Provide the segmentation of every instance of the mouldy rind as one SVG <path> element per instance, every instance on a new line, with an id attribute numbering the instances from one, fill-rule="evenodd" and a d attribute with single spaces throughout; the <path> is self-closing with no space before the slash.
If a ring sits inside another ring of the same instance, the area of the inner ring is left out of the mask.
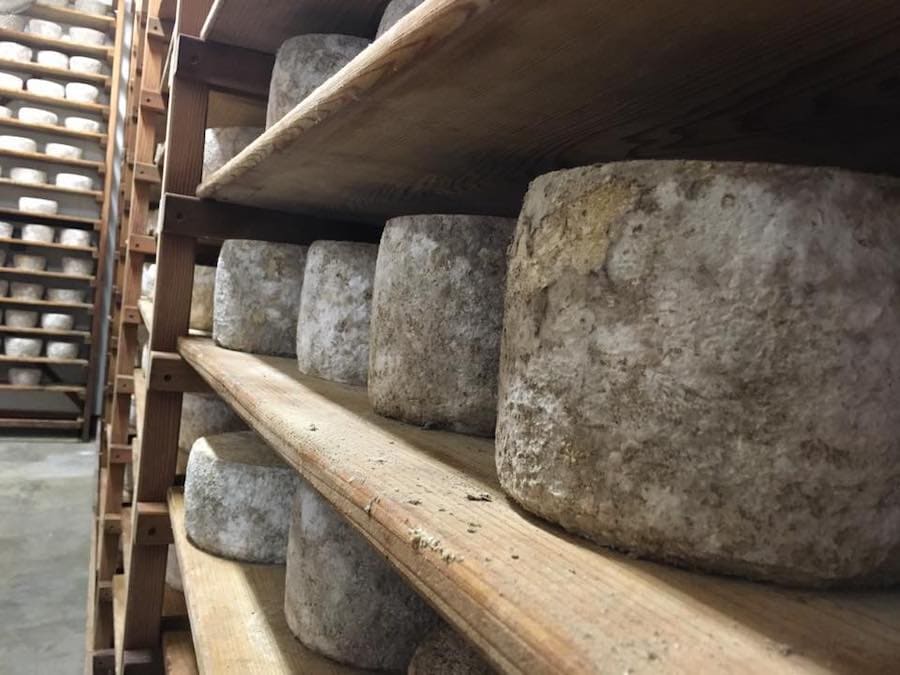
<path id="1" fill-rule="evenodd" d="M 800 585 L 881 584 L 900 581 L 900 369 L 900 227 L 900 180 L 834 170 L 752 164 L 639 160 L 553 173 L 537 178 L 528 192 L 510 253 L 496 446 L 498 472 L 503 488 L 526 508 L 577 533 L 637 554 L 702 569 Z"/>

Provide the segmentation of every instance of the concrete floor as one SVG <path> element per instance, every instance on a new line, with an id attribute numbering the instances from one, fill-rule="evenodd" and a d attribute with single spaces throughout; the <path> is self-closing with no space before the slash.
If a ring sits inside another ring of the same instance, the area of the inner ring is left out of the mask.
<path id="1" fill-rule="evenodd" d="M 90 529 L 95 487 L 96 445 L 57 439 L 9 439 L 0 437 L 0 671 L 5 675 L 63 675 L 83 672 L 85 619 Z"/>

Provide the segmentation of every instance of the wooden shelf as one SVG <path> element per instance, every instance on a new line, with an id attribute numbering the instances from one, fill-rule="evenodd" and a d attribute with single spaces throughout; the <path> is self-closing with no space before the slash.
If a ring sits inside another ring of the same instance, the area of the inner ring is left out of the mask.
<path id="1" fill-rule="evenodd" d="M 895 122 L 900 114 L 900 98 L 882 95 L 900 68 L 896 39 L 900 24 L 900 3 L 867 4 L 867 12 L 844 2 L 803 3 L 724 1 L 637 7 L 629 0 L 501 0 L 476 4 L 468 0 L 433 0 L 418 7 L 201 186 L 200 197 L 301 213 L 376 222 L 395 215 L 414 213 L 477 213 L 516 216 L 529 181 L 548 170 L 629 158 L 687 158 L 768 161 L 840 166 L 875 172 L 900 173 L 900 139 Z M 242 7 L 234 31 L 244 31 L 244 45 L 264 35 L 269 12 L 247 17 L 250 2 L 218 2 Z M 211 28 L 209 37 L 225 38 Z"/>
<path id="2" fill-rule="evenodd" d="M 43 300 L 26 300 L 8 297 L 0 297 L 0 309 L 7 307 L 11 307 L 47 311 L 57 311 L 66 313 L 81 312 L 92 312 L 94 304 L 82 303 L 54 302 Z"/>
<path id="3" fill-rule="evenodd" d="M 106 140 L 106 135 L 102 133 L 87 132 L 70 129 L 60 125 L 49 125 L 24 122 L 15 118 L 0 117 L 0 126 L 5 126 L 10 127 L 18 131 L 43 133 L 99 142 L 104 144 Z"/>
<path id="4" fill-rule="evenodd" d="M 83 398 L 87 389 L 83 386 L 62 384 L 40 385 L 28 386 L 30 385 L 20 385 L 4 384 L 0 383 L 0 393 L 5 392 L 12 392 L 33 393 L 44 392 L 49 393 L 74 394 Z"/>
<path id="5" fill-rule="evenodd" d="M 81 429 L 83 422 L 83 418 L 71 419 L 55 419 L 27 418 L 0 418 L 0 430 L 7 429 L 51 430 L 72 430 Z"/>
<path id="6" fill-rule="evenodd" d="M 143 425 L 144 413 L 146 402 L 146 394 L 147 394 L 145 374 L 141 368 L 135 368 L 134 373 L 134 391 L 136 415 L 136 430 L 143 430 Z"/>
<path id="7" fill-rule="evenodd" d="M 69 8 L 41 5 L 33 5 L 26 10 L 28 16 L 66 24 L 91 28 L 106 32 L 114 30 L 115 26 L 115 17 L 107 15 L 102 16 Z"/>
<path id="8" fill-rule="evenodd" d="M 7 277 L 14 277 L 25 278 L 40 281 L 61 281 L 93 285 L 95 278 L 94 276 L 78 275 L 67 274 L 59 272 L 53 272 L 29 270 L 11 267 L 0 267 L 0 278 Z"/>
<path id="9" fill-rule="evenodd" d="M 291 633 L 284 617 L 284 566 L 242 563 L 217 557 L 202 551 L 189 542 L 185 533 L 183 495 L 180 490 L 172 490 L 169 499 L 169 509 L 188 610 L 199 673 L 212 674 L 235 672 L 274 675 L 280 673 L 314 673 L 318 675 L 335 675 L 367 672 L 337 664 L 306 649 Z M 248 622 L 252 622 L 253 629 L 248 631 Z"/>
<path id="10" fill-rule="evenodd" d="M 365 391 L 298 374 L 295 360 L 252 355 L 219 348 L 207 339 L 181 338 L 178 350 L 203 379 L 366 536 L 431 603 L 504 671 L 536 673 L 591 672 L 739 672 L 890 672 L 900 660 L 900 591 L 868 593 L 804 592 L 683 571 L 614 554 L 530 516 L 507 500 L 496 479 L 492 441 L 405 425 L 373 414 Z"/>
<path id="11" fill-rule="evenodd" d="M 62 366 L 74 366 L 85 367 L 88 365 L 88 361 L 84 359 L 64 359 L 45 357 L 12 357 L 4 355 L 0 355 L 0 364 L 4 365 L 15 364 L 57 365 Z"/>
<path id="12" fill-rule="evenodd" d="M 90 198 L 96 200 L 102 200 L 103 195 L 101 191 L 76 189 L 58 186 L 54 184 L 42 184 L 23 182 L 7 178 L 0 177 L 0 186 L 6 186 L 13 187 L 19 190 L 28 190 L 42 192 L 48 192 L 71 195 Z"/>
<path id="13" fill-rule="evenodd" d="M 69 330 L 67 331 L 43 329 L 38 327 L 32 328 L 17 328 L 4 325 L 0 325 L 0 334 L 51 339 L 90 342 L 90 333 L 86 331 Z"/>
<path id="14" fill-rule="evenodd" d="M 31 61 L 27 62 L 0 58 L 0 70 L 7 72 L 27 73 L 65 82 L 83 82 L 95 85 L 102 89 L 108 89 L 110 85 L 110 78 L 105 75 L 93 73 L 86 73 L 67 69 L 51 67 Z"/>
<path id="15" fill-rule="evenodd" d="M 71 109 L 88 113 L 94 115 L 99 115 L 106 116 L 109 112 L 109 105 L 72 100 L 60 97 L 48 96 L 40 95 L 29 92 L 23 89 L 19 90 L 0 87 L 0 100 L 11 100 L 31 102 L 55 108 L 60 108 Z"/>
<path id="16" fill-rule="evenodd" d="M 344 0 L 308 0 L 304 2 L 285 1 L 269 2 L 265 12 L 260 11 L 259 4 L 251 0 L 214 0 L 200 35 L 203 39 L 274 53 L 287 38 L 304 33 L 336 33 L 373 38 L 385 6 L 385 0 L 355 0 L 351 3 Z"/>
<path id="17" fill-rule="evenodd" d="M 89 218 L 59 214 L 51 215 L 6 208 L 0 208 L 0 220 L 6 219 L 10 219 L 16 222 L 33 223 L 38 223 L 62 227 L 67 227 L 97 230 L 101 224 L 99 220 Z"/>
<path id="18" fill-rule="evenodd" d="M 100 172 L 104 171 L 104 166 L 103 162 L 79 159 L 57 157 L 41 153 L 21 152 L 0 148 L 0 157 L 6 157 L 23 160 L 75 167 Z"/>
<path id="19" fill-rule="evenodd" d="M 8 238 L 0 237 L 0 244 L 11 245 L 15 247 L 41 248 L 61 251 L 65 253 L 83 254 L 96 255 L 96 249 L 91 246 L 87 247 L 70 245 L 53 242 L 40 242 L 27 240 L 23 240 L 19 238 Z M 0 219 L 3 219 L 3 210 L 0 208 Z"/>
<path id="20" fill-rule="evenodd" d="M 51 38 L 30 33 L 0 28 L 0 41 L 12 41 L 39 49 L 48 49 L 62 52 L 71 55 L 83 55 L 111 62 L 113 55 L 113 47 L 96 45 Z"/>

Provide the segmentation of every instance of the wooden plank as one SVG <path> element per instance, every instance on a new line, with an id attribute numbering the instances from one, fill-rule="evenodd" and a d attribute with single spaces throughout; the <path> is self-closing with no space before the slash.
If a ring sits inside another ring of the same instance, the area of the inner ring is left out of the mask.
<path id="1" fill-rule="evenodd" d="M 543 673 L 593 672 L 620 673 L 640 667 L 640 672 L 885 673 L 900 662 L 900 591 L 841 593 L 798 591 L 687 572 L 618 555 L 529 516 L 506 499 L 496 480 L 492 441 L 415 427 L 380 417 L 372 411 L 365 391 L 298 374 L 294 360 L 257 356 L 217 348 L 209 339 L 182 338 L 179 351 L 230 405 L 355 525 L 444 616 L 466 634 L 502 672 Z"/>
<path id="2" fill-rule="evenodd" d="M 28 418 L 0 418 L 0 429 L 19 429 L 42 430 L 77 430 L 81 428 L 82 424 L 82 419 L 50 419 Z"/>
<path id="3" fill-rule="evenodd" d="M 60 186 L 54 184 L 44 183 L 29 183 L 0 177 L 0 186 L 6 186 L 15 188 L 18 192 L 38 192 L 43 193 L 50 192 L 90 198 L 95 200 L 99 199 L 102 200 L 103 192 L 96 190 L 85 190 Z"/>
<path id="4" fill-rule="evenodd" d="M 46 357 L 16 357 L 4 355 L 0 355 L 0 364 L 26 364 L 49 365 L 70 366 L 87 367 L 88 363 L 87 359 L 66 359 Z"/>
<path id="5" fill-rule="evenodd" d="M 128 237 L 127 246 L 130 251 L 146 255 L 154 255 L 156 252 L 156 236 L 133 233 Z"/>
<path id="6" fill-rule="evenodd" d="M 92 275 L 82 275 L 68 274 L 61 272 L 57 272 L 10 267 L 0 267 L 0 277 L 7 278 L 17 278 L 34 280 L 48 283 L 52 282 L 54 286 L 64 287 L 82 287 L 85 285 L 93 286 L 96 278 Z"/>
<path id="7" fill-rule="evenodd" d="M 85 331 L 63 331 L 51 330 L 40 328 L 18 328 L 5 325 L 0 325 L 0 334 L 34 337 L 51 338 L 57 340 L 71 340 L 89 342 L 91 337 L 89 333 Z"/>
<path id="8" fill-rule="evenodd" d="M 81 72 L 68 69 L 57 68 L 33 62 L 18 61 L 0 58 L 0 67 L 5 71 L 24 73 L 61 80 L 65 82 L 84 82 L 97 86 L 102 89 L 109 89 L 111 84 L 109 76 L 101 74 Z"/>
<path id="9" fill-rule="evenodd" d="M 134 169 L 134 180 L 156 185 L 161 184 L 161 177 L 158 168 L 153 164 L 148 164 L 140 162 L 135 162 Z"/>
<path id="10" fill-rule="evenodd" d="M 149 372 L 147 379 L 147 385 L 150 390 L 201 393 L 210 393 L 211 389 L 192 367 L 186 363 L 179 354 L 154 351 L 151 351 Z"/>
<path id="11" fill-rule="evenodd" d="M 87 254 L 93 257 L 97 255 L 97 250 L 92 246 L 71 246 L 67 244 L 58 244 L 54 242 L 26 241 L 17 238 L 7 237 L 0 237 L 0 244 L 5 244 L 15 250 L 30 248 L 50 249 L 72 254 Z"/>
<path id="12" fill-rule="evenodd" d="M 199 675 L 191 633 L 187 631 L 171 631 L 163 634 L 162 641 L 162 648 L 164 664 L 165 675 Z"/>
<path id="13" fill-rule="evenodd" d="M 7 297 L 0 297 L 0 307 L 4 306 L 20 308 L 28 308 L 44 310 L 58 310 L 65 313 L 86 312 L 92 312 L 93 308 L 93 304 L 85 303 L 61 302 L 42 300 L 29 300 Z"/>
<path id="14" fill-rule="evenodd" d="M 213 42 L 207 42 L 184 35 L 179 37 L 177 53 L 176 72 L 180 77 L 205 83 L 214 89 L 228 91 L 265 100 L 269 97 L 269 85 L 275 58 L 270 54 L 235 46 Z"/>
<path id="15" fill-rule="evenodd" d="M 62 23 L 66 24 L 91 28 L 105 32 L 113 30 L 115 25 L 115 18 L 111 16 L 89 13 L 70 8 L 38 4 L 34 4 L 27 9 L 27 15 L 33 17 Z"/>
<path id="16" fill-rule="evenodd" d="M 164 230 L 169 233 L 197 238 L 224 239 L 242 238 L 289 243 L 306 244 L 322 239 L 372 242 L 379 243 L 382 228 L 378 226 L 362 227 L 356 224 L 299 216 L 294 214 L 204 200 L 182 195 L 168 194 L 163 197 L 160 212 Z"/>
<path id="17" fill-rule="evenodd" d="M 183 493 L 176 489 L 169 494 L 169 506 L 176 549 L 184 587 L 199 672 L 206 674 L 237 673 L 244 675 L 275 675 L 279 673 L 314 673 L 318 675 L 334 675 L 366 672 L 337 664 L 305 648 L 291 633 L 283 616 L 285 566 L 248 564 L 217 557 L 196 548 L 188 541 L 184 527 Z M 253 630 L 248 630 L 248 621 L 252 621 Z"/>
<path id="18" fill-rule="evenodd" d="M 0 100 L 12 101 L 16 100 L 39 104 L 56 108 L 65 108 L 97 115 L 109 116 L 109 105 L 82 101 L 59 97 L 39 95 L 25 90 L 19 90 L 0 88 Z M 0 34 L 4 33 L 0 28 Z"/>
<path id="19" fill-rule="evenodd" d="M 113 55 L 113 48 L 108 46 L 96 45 L 86 43 L 74 42 L 42 36 L 37 34 L 0 28 L 0 41 L 12 41 L 38 49 L 48 49 L 62 52 L 69 55 L 83 55 L 104 60 L 111 60 Z"/>
<path id="20" fill-rule="evenodd" d="M 165 502 L 154 503 L 148 502 L 138 502 L 133 510 L 134 515 L 133 528 L 133 543 L 137 546 L 167 546 L 173 542 L 172 533 L 168 508 Z"/>
<path id="21" fill-rule="evenodd" d="M 42 214 L 24 211 L 18 209 L 4 208 L 0 208 L 0 218 L 16 222 L 45 224 L 55 226 L 89 229 L 97 229 L 101 222 L 97 219 L 60 214 Z"/>
<path id="22" fill-rule="evenodd" d="M 629 158 L 681 158 L 764 161 L 837 166 L 875 172 L 900 173 L 900 97 L 884 96 L 900 67 L 896 36 L 900 30 L 900 4 L 892 0 L 813 0 L 781 1 L 705 0 L 689 3 L 634 3 L 629 0 L 430 0 L 415 9 L 244 151 L 206 181 L 198 196 L 267 208 L 376 222 L 401 214 L 447 212 L 517 216 L 526 187 L 535 176 L 554 169 Z M 259 12 L 260 18 L 242 17 L 241 29 L 250 35 L 271 14 Z"/>
<path id="23" fill-rule="evenodd" d="M 141 92 L 140 107 L 142 111 L 163 115 L 166 113 L 166 107 L 163 95 L 159 91 L 145 90 Z"/>
<path id="24" fill-rule="evenodd" d="M 0 148 L 0 156 L 10 158 L 51 164 L 55 165 L 70 166 L 95 171 L 102 174 L 105 170 L 105 164 L 97 161 L 58 157 L 36 152 L 22 152 Z"/>
<path id="25" fill-rule="evenodd" d="M 63 384 L 31 385 L 17 385 L 0 383 L 0 392 L 11 392 L 15 393 L 22 392 L 37 393 L 41 392 L 78 395 L 80 397 L 84 397 L 86 389 L 83 385 Z"/>
<path id="26" fill-rule="evenodd" d="M 93 141 L 103 143 L 106 141 L 106 135 L 101 133 L 88 132 L 71 129 L 62 126 L 41 124 L 26 122 L 10 117 L 0 117 L 0 126 L 6 126 L 22 132 L 35 132 Z"/>
<path id="27" fill-rule="evenodd" d="M 265 12 L 259 11 L 259 4 L 251 0 L 215 0 L 203 27 L 201 35 L 203 39 L 274 53 L 286 38 L 305 33 L 338 33 L 373 38 L 387 0 L 279 0 L 268 3 Z"/>

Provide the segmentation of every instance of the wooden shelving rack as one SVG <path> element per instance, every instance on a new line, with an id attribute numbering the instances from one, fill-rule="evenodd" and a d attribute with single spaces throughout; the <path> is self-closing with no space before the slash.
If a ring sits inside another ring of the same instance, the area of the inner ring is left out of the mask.
<path id="1" fill-rule="evenodd" d="M 235 668 L 248 673 L 349 672 L 307 653 L 284 630 L 281 571 L 221 560 L 198 551 L 186 540 L 176 464 L 182 393 L 213 391 L 224 399 L 380 551 L 412 585 L 502 673 L 677 672 L 882 673 L 900 663 L 900 592 L 804 592 L 683 571 L 619 556 L 527 515 L 505 498 L 495 476 L 492 441 L 414 427 L 374 415 L 364 390 L 299 375 L 294 361 L 228 351 L 188 332 L 194 262 L 224 239 L 241 237 L 303 244 L 322 238 L 377 241 L 385 216 L 442 211 L 516 215 L 529 180 L 546 170 L 603 160 L 650 156 L 811 162 L 896 172 L 900 169 L 894 124 L 900 104 L 880 95 L 900 64 L 893 37 L 900 28 L 900 6 L 880 1 L 864 12 L 843 2 L 757 3 L 751 11 L 738 0 L 639 9 L 627 1 L 427 0 L 227 165 L 201 183 L 204 128 L 236 114 L 221 97 L 239 95 L 245 107 L 265 100 L 275 49 L 291 34 L 328 31 L 372 36 L 384 2 L 269 2 L 264 13 L 253 0 L 214 0 L 197 40 L 183 15 L 171 58 L 160 231 L 153 244 L 158 267 L 155 305 L 142 304 L 133 319 L 150 324 L 150 371 L 130 376 L 138 399 L 138 435 L 132 446 L 119 434 L 108 447 L 134 461 L 135 487 L 131 509 L 121 511 L 123 573 L 113 579 L 116 672 L 148 672 L 161 661 L 212 674 Z M 182 570 L 193 651 L 183 633 L 167 633 L 164 575 L 167 546 L 174 542 Z M 826 112 L 812 103 L 829 96 L 840 102 Z M 250 621 L 257 639 L 246 639 Z"/>
<path id="2" fill-rule="evenodd" d="M 0 238 L 0 245 L 9 251 L 92 257 L 95 271 L 89 276 L 15 269 L 10 262 L 0 269 L 0 279 L 31 282 L 61 288 L 84 289 L 91 301 L 83 303 L 60 303 L 44 301 L 24 301 L 7 297 L 0 299 L 0 309 L 20 309 L 74 314 L 77 330 L 61 331 L 0 327 L 2 335 L 73 341 L 83 345 L 78 359 L 0 359 L 4 367 L 21 364 L 41 367 L 46 384 L 35 387 L 1 386 L 0 392 L 33 396 L 37 393 L 52 395 L 51 401 L 68 399 L 78 411 L 70 413 L 45 410 L 28 410 L 17 404 L 14 411 L 0 411 L 0 429 L 67 430 L 79 432 L 86 440 L 93 428 L 104 299 L 103 271 L 106 258 L 115 144 L 110 142 L 117 124 L 118 71 L 123 33 L 124 1 L 117 2 L 114 16 L 100 16 L 72 9 L 35 5 L 25 15 L 103 31 L 110 39 L 110 45 L 99 46 L 53 39 L 17 31 L 0 29 L 0 38 L 39 48 L 55 49 L 69 55 L 88 55 L 103 60 L 110 73 L 93 74 L 49 67 L 33 62 L 0 60 L 0 70 L 16 72 L 29 76 L 88 83 L 98 87 L 109 103 L 89 103 L 38 95 L 22 90 L 0 89 L 0 103 L 14 101 L 58 111 L 62 115 L 85 115 L 100 120 L 105 129 L 98 133 L 73 130 L 61 125 L 34 124 L 11 117 L 0 119 L 0 133 L 40 138 L 41 142 L 79 143 L 91 150 L 89 159 L 61 158 L 41 152 L 0 151 L 0 161 L 11 166 L 21 165 L 63 171 L 88 172 L 95 175 L 99 189 L 83 190 L 60 187 L 53 184 L 22 183 L 6 177 L 0 178 L 0 190 L 10 194 L 61 200 L 61 214 L 50 216 L 25 212 L 9 207 L 0 207 L 0 219 L 15 224 L 34 223 L 92 231 L 92 244 L 87 247 Z M 71 204 L 79 215 L 67 213 Z M 83 215 L 96 209 L 96 216 Z"/>

